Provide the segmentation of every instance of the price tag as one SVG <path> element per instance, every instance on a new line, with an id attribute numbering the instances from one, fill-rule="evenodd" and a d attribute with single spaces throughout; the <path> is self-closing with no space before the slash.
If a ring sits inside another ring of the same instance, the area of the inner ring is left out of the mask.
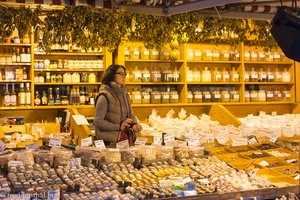
<path id="1" fill-rule="evenodd" d="M 93 144 L 92 137 L 88 137 L 88 138 L 81 139 L 81 146 L 88 147 L 86 146 L 91 146 Z"/>
<path id="2" fill-rule="evenodd" d="M 160 137 L 154 137 L 154 142 L 152 143 L 156 144 L 161 145 L 162 141 L 162 138 Z"/>
<path id="3" fill-rule="evenodd" d="M 175 137 L 173 133 L 168 133 L 163 136 L 164 138 L 164 142 L 165 144 L 175 140 Z"/>
<path id="4" fill-rule="evenodd" d="M 272 134 L 270 138 L 270 140 L 273 144 L 274 143 L 277 141 L 277 136 L 274 134 Z"/>
<path id="5" fill-rule="evenodd" d="M 126 140 L 116 143 L 116 147 L 117 149 L 121 149 L 128 148 L 129 147 L 129 143 L 128 140 Z"/>
<path id="6" fill-rule="evenodd" d="M 253 154 L 258 155 L 262 155 L 262 153 L 260 152 L 253 152 Z"/>
<path id="7" fill-rule="evenodd" d="M 96 148 L 101 149 L 105 149 L 106 148 L 103 140 L 97 140 L 95 141 L 94 141 Z"/>
<path id="8" fill-rule="evenodd" d="M 294 178 L 295 180 L 299 180 L 300 178 L 300 174 L 299 174 L 295 177 Z"/>
<path id="9" fill-rule="evenodd" d="M 248 145 L 248 139 L 246 138 L 233 138 L 232 142 L 232 146 L 243 146 Z"/>
<path id="10" fill-rule="evenodd" d="M 223 145 L 224 143 L 225 145 L 226 141 L 227 143 L 229 138 L 222 134 L 218 134 L 216 137 L 216 139 L 218 142 L 219 143 Z"/>
<path id="11" fill-rule="evenodd" d="M 37 143 L 34 143 L 26 145 L 25 149 L 26 148 L 28 150 L 36 151 L 39 150 L 39 147 Z"/>
<path id="12" fill-rule="evenodd" d="M 258 163 L 259 165 L 267 167 L 265 166 L 269 166 L 269 163 L 265 161 L 262 161 Z"/>
<path id="13" fill-rule="evenodd" d="M 258 143 L 257 139 L 254 137 L 252 137 L 248 139 L 248 144 L 251 145 Z"/>
<path id="14" fill-rule="evenodd" d="M 0 141 L 0 152 L 4 151 L 6 147 L 6 145 L 1 139 Z"/>
<path id="15" fill-rule="evenodd" d="M 265 116 L 266 114 L 266 112 L 262 111 L 260 111 L 259 114 L 259 116 Z"/>
<path id="16" fill-rule="evenodd" d="M 188 140 L 188 146 L 195 147 L 196 146 L 200 146 L 200 144 L 199 139 L 190 139 L 192 140 Z"/>
<path id="17" fill-rule="evenodd" d="M 274 110 L 271 114 L 272 116 L 276 116 L 277 114 L 276 110 L 275 112 Z"/>
<path id="18" fill-rule="evenodd" d="M 22 165 L 24 164 L 20 161 L 9 161 L 8 163 L 8 167 L 15 167 L 21 165 Z"/>
<path id="19" fill-rule="evenodd" d="M 70 160 L 69 158 L 68 165 L 70 167 L 81 166 L 81 158 L 71 158 Z"/>
<path id="20" fill-rule="evenodd" d="M 62 139 L 58 138 L 50 138 L 49 145 L 50 146 L 61 147 L 62 141 Z"/>
<path id="21" fill-rule="evenodd" d="M 140 137 L 138 137 L 135 142 L 135 145 L 145 145 L 147 142 L 148 138 Z"/>

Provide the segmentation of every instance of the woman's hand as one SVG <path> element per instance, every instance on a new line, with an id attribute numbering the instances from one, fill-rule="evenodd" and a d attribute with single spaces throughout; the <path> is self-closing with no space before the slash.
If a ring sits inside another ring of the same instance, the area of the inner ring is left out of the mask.
<path id="1" fill-rule="evenodd" d="M 133 120 L 129 118 L 126 118 L 122 123 L 120 127 L 120 130 L 124 130 L 125 128 L 130 127 L 130 123 L 131 124 Z"/>
<path id="2" fill-rule="evenodd" d="M 132 127 L 135 132 L 139 132 L 142 131 L 142 126 L 140 124 L 136 124 Z"/>

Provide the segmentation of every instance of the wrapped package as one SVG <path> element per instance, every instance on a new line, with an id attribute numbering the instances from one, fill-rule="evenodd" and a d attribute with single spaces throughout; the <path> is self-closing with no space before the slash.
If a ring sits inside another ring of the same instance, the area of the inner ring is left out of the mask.
<path id="1" fill-rule="evenodd" d="M 53 167 L 56 168 L 59 166 L 64 166 L 68 165 L 68 161 L 73 157 L 73 155 L 72 151 L 71 151 L 64 149 L 54 147 L 50 150 L 52 151 L 54 156 L 53 163 Z"/>
<path id="2" fill-rule="evenodd" d="M 48 165 L 52 167 L 53 165 L 53 161 L 54 157 L 53 152 L 52 152 L 48 150 L 41 150 L 33 152 L 35 163 L 39 163 L 39 164 L 43 163 L 47 163 Z"/>
<path id="3" fill-rule="evenodd" d="M 22 165 L 33 165 L 34 163 L 34 159 L 32 150 L 20 150 L 22 151 L 18 151 L 16 154 L 16 160 L 20 161 L 24 164 Z"/>
<path id="4" fill-rule="evenodd" d="M 8 162 L 14 160 L 16 156 L 14 151 L 10 150 L 6 150 L 2 152 L 0 152 L 0 167 L 4 167 L 6 168 L 8 164 Z"/>

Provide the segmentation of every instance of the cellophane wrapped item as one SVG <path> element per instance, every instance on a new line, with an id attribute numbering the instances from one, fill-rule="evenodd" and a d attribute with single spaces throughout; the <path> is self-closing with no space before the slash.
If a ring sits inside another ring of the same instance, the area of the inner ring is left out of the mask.
<path id="1" fill-rule="evenodd" d="M 173 159 L 174 157 L 174 153 L 173 146 L 167 146 L 159 145 L 154 146 L 156 147 L 156 159 L 161 160 L 169 159 Z"/>
<path id="2" fill-rule="evenodd" d="M 123 149 L 120 149 L 121 156 L 121 160 L 123 161 L 127 161 L 132 163 L 134 162 L 136 158 L 140 158 L 141 157 L 140 152 L 140 148 L 139 146 L 136 146 L 127 148 Z"/>
<path id="3" fill-rule="evenodd" d="M 18 151 L 16 154 L 16 160 L 20 161 L 24 164 L 22 165 L 33 165 L 34 163 L 34 159 L 32 150 L 20 150 L 22 151 Z"/>
<path id="4" fill-rule="evenodd" d="M 179 159 L 189 157 L 189 149 L 187 145 L 186 141 L 175 140 L 173 141 L 172 141 L 166 144 L 166 146 L 173 146 L 175 159 Z"/>
<path id="5" fill-rule="evenodd" d="M 68 165 L 68 161 L 73 157 L 73 155 L 72 151 L 60 148 L 54 147 L 52 147 L 51 151 L 53 152 L 54 158 L 53 163 L 53 167 L 56 168 L 59 166 L 64 166 Z"/>
<path id="6" fill-rule="evenodd" d="M 75 155 L 76 156 L 81 158 L 81 163 L 83 166 L 87 166 L 91 164 L 94 159 L 96 160 L 100 160 L 102 155 L 103 155 L 102 152 L 106 150 L 104 150 L 98 149 L 94 147 L 87 147 L 77 146 L 74 153 Z"/>
<path id="7" fill-rule="evenodd" d="M 120 150 L 118 149 L 111 148 L 107 148 L 106 150 L 105 157 L 105 161 L 108 163 L 121 162 L 121 157 Z"/>
<path id="8" fill-rule="evenodd" d="M 140 153 L 142 157 L 143 157 L 145 161 L 149 161 L 157 159 L 156 158 L 156 150 L 155 146 L 149 145 L 141 145 L 140 148 Z"/>
<path id="9" fill-rule="evenodd" d="M 52 152 L 48 150 L 39 150 L 34 152 L 33 152 L 35 163 L 39 163 L 39 164 L 43 163 L 47 163 L 48 165 L 52 167 L 53 165 L 53 161 L 54 157 L 53 152 Z"/>
<path id="10" fill-rule="evenodd" d="M 189 149 L 189 157 L 200 157 L 204 155 L 204 147 L 196 146 L 190 146 L 188 147 Z"/>
<path id="11" fill-rule="evenodd" d="M 0 152 L 0 167 L 5 167 L 5 169 L 8 165 L 8 162 L 14 160 L 15 160 L 16 156 L 15 152 L 11 150 L 6 150 L 2 152 Z"/>

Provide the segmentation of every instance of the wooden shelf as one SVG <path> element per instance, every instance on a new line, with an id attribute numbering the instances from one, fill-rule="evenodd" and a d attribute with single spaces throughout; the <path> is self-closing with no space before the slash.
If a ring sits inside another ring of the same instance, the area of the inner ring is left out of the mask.
<path id="1" fill-rule="evenodd" d="M 127 82 L 126 85 L 182 85 L 185 83 L 183 82 Z"/>
<path id="2" fill-rule="evenodd" d="M 287 104 L 294 104 L 294 102 L 290 101 L 273 101 L 271 102 L 243 102 L 240 104 L 249 105 L 272 105 Z"/>
<path id="3" fill-rule="evenodd" d="M 94 105 L 59 105 L 55 106 L 37 106 L 31 107 L 34 109 L 62 109 L 77 108 L 94 108 Z"/>
<path id="4" fill-rule="evenodd" d="M 187 82 L 188 85 L 240 85 L 243 83 L 241 82 Z"/>
<path id="5" fill-rule="evenodd" d="M 105 71 L 104 69 L 94 68 L 87 68 L 85 69 L 34 69 L 35 72 L 101 72 Z"/>
<path id="6" fill-rule="evenodd" d="M 250 61 L 245 61 L 244 64 L 252 64 L 267 65 L 293 65 L 294 63 L 289 61 L 285 62 L 264 62 Z"/>
<path id="7" fill-rule="evenodd" d="M 176 63 L 182 63 L 185 61 L 183 60 L 174 60 L 176 61 L 170 60 L 144 60 L 140 59 L 134 60 L 129 59 L 131 60 L 125 60 L 125 62 L 146 62 L 161 63 L 173 63 L 171 62 Z"/>
<path id="8" fill-rule="evenodd" d="M 31 83 L 31 80 L 0 80 L 0 83 Z"/>
<path id="9" fill-rule="evenodd" d="M 34 83 L 34 85 L 99 85 L 103 84 L 101 82 L 91 83 L 54 83 L 48 82 L 50 83 Z"/>
<path id="10" fill-rule="evenodd" d="M 245 85 L 291 85 L 295 83 L 292 82 L 245 82 Z"/>
<path id="11" fill-rule="evenodd" d="M 77 52 L 53 52 L 49 53 L 41 52 L 35 52 L 34 55 L 37 56 L 104 56 L 104 53 L 102 52 L 91 53 Z"/>
<path id="12" fill-rule="evenodd" d="M 0 43 L 0 46 L 12 46 L 13 47 L 18 46 L 31 47 L 31 44 L 17 43 Z"/>
<path id="13" fill-rule="evenodd" d="M 243 62 L 241 61 L 208 61 L 198 60 L 200 61 L 192 60 L 187 60 L 187 63 L 202 63 L 211 64 L 209 63 L 214 64 L 240 64 Z"/>
<path id="14" fill-rule="evenodd" d="M 31 66 L 31 63 L 11 63 L 9 64 L 0 64 L 0 66 Z"/>

